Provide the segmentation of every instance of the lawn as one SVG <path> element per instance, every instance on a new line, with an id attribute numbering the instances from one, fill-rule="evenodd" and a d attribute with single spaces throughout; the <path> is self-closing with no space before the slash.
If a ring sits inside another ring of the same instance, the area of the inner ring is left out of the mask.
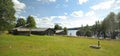
<path id="1" fill-rule="evenodd" d="M 0 56 L 120 56 L 120 41 L 118 40 L 100 40 L 101 42 L 101 47 L 103 48 L 99 49 L 94 49 L 89 47 L 89 45 L 96 44 L 97 44 L 97 39 L 86 38 L 84 37 L 79 37 L 75 38 L 73 37 L 57 36 L 41 36 L 37 35 L 27 36 L 18 36 L 10 35 L 2 34 L 4 35 L 0 35 Z"/>

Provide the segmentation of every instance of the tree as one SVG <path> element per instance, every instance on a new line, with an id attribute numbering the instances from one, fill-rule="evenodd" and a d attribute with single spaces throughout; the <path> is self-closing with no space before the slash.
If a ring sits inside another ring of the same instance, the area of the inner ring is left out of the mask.
<path id="1" fill-rule="evenodd" d="M 68 31 L 67 27 L 64 27 L 65 36 L 66 34 L 67 36 L 67 31 Z"/>
<path id="2" fill-rule="evenodd" d="M 16 19 L 14 15 L 15 13 L 15 9 L 13 8 L 14 4 L 13 4 L 12 0 L 0 0 L 0 31 L 3 31 L 12 29 L 15 25 L 15 21 Z"/>
<path id="3" fill-rule="evenodd" d="M 108 22 L 108 27 L 107 25 L 108 29 L 107 27 L 108 31 L 113 32 L 115 29 L 116 22 L 115 21 L 115 14 L 116 13 L 112 12 L 107 16 Z"/>
<path id="4" fill-rule="evenodd" d="M 81 29 L 77 31 L 76 34 L 78 36 L 85 36 L 86 31 L 84 29 L 80 28 Z"/>
<path id="5" fill-rule="evenodd" d="M 35 23 L 34 17 L 30 16 L 28 16 L 26 24 L 26 27 L 31 28 L 36 28 L 36 21 Z"/>
<path id="6" fill-rule="evenodd" d="M 57 24 L 54 26 L 54 30 L 62 30 L 62 27 Z"/>
<path id="7" fill-rule="evenodd" d="M 22 27 L 20 26 L 25 27 L 26 21 L 22 18 L 18 18 L 17 22 L 16 27 Z"/>
<path id="8" fill-rule="evenodd" d="M 87 31 L 91 31 L 91 27 L 87 25 L 83 27 L 82 25 L 80 28 L 81 29 L 77 31 L 76 34 L 78 36 L 88 36 L 86 35 L 90 33 Z M 87 34 L 87 32 L 88 32 L 88 33 Z"/>
<path id="9" fill-rule="evenodd" d="M 87 30 L 85 36 L 90 37 L 92 37 L 92 31 L 91 30 Z"/>
<path id="10" fill-rule="evenodd" d="M 101 36 L 102 29 L 101 24 L 99 21 L 96 21 L 94 27 L 94 34 L 98 36 L 97 37 Z"/>
<path id="11" fill-rule="evenodd" d="M 104 33 L 104 37 L 106 36 L 105 33 L 108 33 L 106 32 L 110 33 L 110 37 L 114 38 L 116 37 L 113 37 L 113 33 L 116 29 L 116 25 L 117 27 L 116 23 L 115 19 L 116 21 L 115 14 L 114 12 L 110 12 L 110 14 L 103 20 L 102 25 L 102 29 Z"/>
<path id="12" fill-rule="evenodd" d="M 117 24 L 118 22 L 117 27 L 119 31 L 120 29 L 120 12 L 119 12 L 116 17 L 117 17 Z"/>

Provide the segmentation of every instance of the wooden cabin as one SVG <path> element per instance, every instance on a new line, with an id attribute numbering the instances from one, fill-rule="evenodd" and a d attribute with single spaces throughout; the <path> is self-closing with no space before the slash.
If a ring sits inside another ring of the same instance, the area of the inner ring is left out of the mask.
<path id="1" fill-rule="evenodd" d="M 39 29 L 35 28 L 37 29 L 31 29 L 31 34 L 44 35 L 53 35 L 54 33 L 54 29 L 48 28 L 37 28 Z"/>
<path id="2" fill-rule="evenodd" d="M 32 29 L 24 28 L 13 28 L 15 29 L 11 30 L 11 33 L 15 35 L 27 35 L 31 33 L 31 34 L 42 35 L 53 35 L 54 34 L 54 30 L 51 28 L 36 28 Z"/>

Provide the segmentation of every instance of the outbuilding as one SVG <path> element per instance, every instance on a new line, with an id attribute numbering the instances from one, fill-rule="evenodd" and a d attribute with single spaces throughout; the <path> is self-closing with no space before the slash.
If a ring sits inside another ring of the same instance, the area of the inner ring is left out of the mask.
<path id="1" fill-rule="evenodd" d="M 33 29 L 25 28 L 15 28 L 9 32 L 15 35 L 27 35 L 31 33 L 31 34 L 42 35 L 53 35 L 54 33 L 54 29 L 50 28 L 31 28 Z"/>

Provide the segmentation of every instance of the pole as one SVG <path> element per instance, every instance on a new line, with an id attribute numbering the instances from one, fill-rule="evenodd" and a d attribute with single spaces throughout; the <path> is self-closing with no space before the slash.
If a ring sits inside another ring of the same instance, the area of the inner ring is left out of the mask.
<path id="1" fill-rule="evenodd" d="M 100 39 L 99 41 L 100 37 L 98 37 L 98 47 L 100 47 Z"/>
<path id="2" fill-rule="evenodd" d="M 100 47 L 100 41 L 98 39 L 98 47 Z"/>
<path id="3" fill-rule="evenodd" d="M 32 35 L 31 34 L 31 28 L 29 28 L 29 32 L 28 36 Z"/>

